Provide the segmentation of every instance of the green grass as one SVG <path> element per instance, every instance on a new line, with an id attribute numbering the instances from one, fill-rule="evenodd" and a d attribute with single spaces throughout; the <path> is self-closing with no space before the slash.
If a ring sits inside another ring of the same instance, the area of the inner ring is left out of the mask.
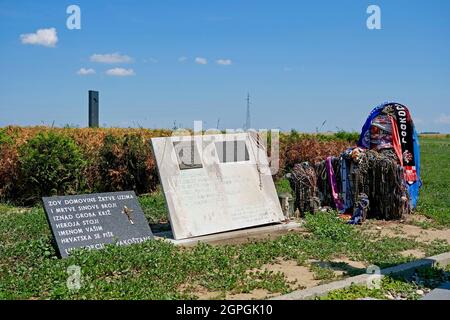
<path id="1" fill-rule="evenodd" d="M 421 174 L 423 182 L 423 186 L 421 190 L 417 211 L 422 214 L 432 219 L 437 223 L 444 226 L 450 226 L 450 138 L 446 137 L 439 138 L 433 137 L 420 137 L 421 149 Z"/>
<path id="2" fill-rule="evenodd" d="M 289 193 L 294 196 L 294 193 L 292 189 L 288 180 L 289 179 L 283 178 L 282 178 L 275 182 L 275 186 L 277 191 L 279 194 L 284 193 Z"/>
<path id="3" fill-rule="evenodd" d="M 415 292 L 420 288 L 418 285 L 387 276 L 382 279 L 380 288 L 376 289 L 369 289 L 368 287 L 361 285 L 351 285 L 350 287 L 330 292 L 325 296 L 318 299 L 323 300 L 354 300 L 362 298 L 370 298 L 386 300 L 388 296 L 394 297 L 393 294 L 400 296 L 409 300 L 415 300 L 422 296 Z"/>
<path id="4" fill-rule="evenodd" d="M 425 243 L 398 237 L 381 238 L 365 234 L 358 228 L 345 224 L 332 213 L 320 213 L 306 216 L 306 233 L 291 233 L 275 239 L 236 245 L 214 246 L 201 244 L 189 249 L 180 248 L 163 241 L 153 241 L 126 247 L 110 246 L 101 251 L 80 251 L 67 259 L 57 259 L 50 231 L 42 207 L 24 209 L 0 204 L 0 299 L 196 299 L 197 288 L 201 287 L 224 297 L 228 294 L 250 292 L 255 289 L 265 289 L 270 292 L 287 293 L 295 288 L 295 284 L 289 283 L 284 274 L 267 271 L 263 266 L 281 259 L 294 261 L 309 268 L 317 280 L 330 281 L 336 277 L 331 269 L 343 271 L 346 276 L 364 273 L 365 269 L 356 269 L 343 262 L 335 263 L 334 259 L 345 257 L 351 260 L 376 265 L 383 268 L 413 260 L 413 256 L 405 257 L 401 252 L 412 249 L 421 249 L 429 255 L 450 251 L 450 245 L 444 241 Z M 449 178 L 449 138 L 439 139 L 422 139 L 422 160 L 424 187 L 420 200 L 419 211 L 432 219 L 432 223 L 445 227 L 449 225 L 450 203 L 448 192 Z M 414 286 L 402 280 L 385 278 L 382 291 L 368 293 L 366 288 L 353 288 L 348 291 L 337 293 L 335 297 L 346 298 L 356 297 L 358 292 L 362 295 L 380 297 L 388 290 L 404 291 L 408 298 L 414 299 Z M 140 197 L 140 203 L 147 218 L 153 224 L 167 222 L 167 212 L 163 195 L 159 192 Z M 67 268 L 73 265 L 81 267 L 82 284 L 80 291 L 70 291 L 66 285 L 68 277 Z M 277 184 L 280 190 L 287 188 L 287 184 L 283 182 Z"/>
<path id="5" fill-rule="evenodd" d="M 450 276 L 448 268 L 446 269 L 434 267 L 417 270 L 414 278 L 410 277 L 392 276 L 384 276 L 378 288 L 370 288 L 364 285 L 352 285 L 346 288 L 332 291 L 326 295 L 317 299 L 323 300 L 354 300 L 364 298 L 372 298 L 384 300 L 389 299 L 416 300 L 422 298 L 424 294 L 419 294 L 418 292 L 422 291 L 423 293 L 428 292 L 437 287 L 442 283 L 450 280 Z"/>
<path id="6" fill-rule="evenodd" d="M 270 272 L 261 268 L 265 264 L 274 262 L 279 258 L 296 261 L 300 264 L 308 265 L 318 278 L 331 280 L 331 272 L 308 264 L 306 260 L 330 261 L 334 258 L 343 256 L 383 267 L 412 260 L 400 253 L 405 250 L 429 245 L 398 238 L 369 238 L 357 229 L 343 223 L 332 212 L 306 216 L 307 234 L 292 233 L 276 239 L 237 245 L 215 246 L 200 244 L 191 249 L 183 249 L 163 241 L 149 241 L 142 244 L 125 247 L 110 246 L 103 251 L 80 251 L 67 259 L 57 259 L 43 210 L 39 208 L 24 211 L 6 206 L 0 206 L 0 299 L 149 299 L 168 299 L 195 298 L 195 288 L 200 286 L 212 292 L 227 293 L 245 293 L 257 289 L 265 289 L 271 292 L 286 293 L 293 289 L 283 274 Z M 67 268 L 72 265 L 80 266 L 82 275 L 82 285 L 80 291 L 72 292 L 66 286 Z M 433 250 L 447 251 L 449 247 L 439 246 Z M 366 272 L 362 269 L 355 273 Z"/>
<path id="7" fill-rule="evenodd" d="M 139 201 L 140 205 L 143 210 L 144 214 L 149 222 L 150 224 L 157 223 L 164 223 L 168 221 L 168 213 L 166 205 L 164 196 L 160 190 L 152 194 L 144 195 L 139 197 Z"/>
<path id="8" fill-rule="evenodd" d="M 314 264 L 311 268 L 311 270 L 314 274 L 314 279 L 319 280 L 327 281 L 327 282 L 336 278 L 336 276 L 333 270 L 333 269 L 327 267 L 323 267 L 317 264 Z"/>

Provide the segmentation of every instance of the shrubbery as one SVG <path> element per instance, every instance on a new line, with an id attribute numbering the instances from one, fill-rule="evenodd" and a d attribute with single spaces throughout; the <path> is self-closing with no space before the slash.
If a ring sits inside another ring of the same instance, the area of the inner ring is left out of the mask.
<path id="1" fill-rule="evenodd" d="M 79 193 L 90 193 L 106 191 L 133 190 L 140 194 L 152 192 L 157 188 L 159 182 L 154 158 L 151 151 L 150 138 L 168 136 L 173 133 L 169 130 L 128 129 L 108 128 L 89 129 L 91 128 L 7 127 L 0 129 L 0 201 L 10 201 L 31 204 L 44 195 Z M 338 155 L 355 141 L 348 141 L 354 134 L 346 135 L 342 133 L 334 134 L 304 134 L 293 131 L 280 134 L 280 170 L 276 178 L 280 178 L 286 172 L 296 163 L 304 161 L 319 161 L 330 155 Z"/>
<path id="2" fill-rule="evenodd" d="M 88 193 L 121 190 L 135 190 L 138 194 L 153 192 L 158 184 L 158 178 L 155 161 L 152 155 L 149 139 L 153 137 L 171 136 L 171 130 L 124 129 L 112 128 L 83 128 L 11 127 L 0 128 L 0 202 L 13 202 L 17 204 L 32 204 L 38 201 L 42 195 L 53 194 Z M 73 177 L 67 177 L 66 170 L 72 172 Z M 35 165 L 39 165 L 40 171 L 33 169 Z M 42 174 L 44 170 L 48 171 L 48 176 Z M 68 178 L 73 183 L 66 183 Z M 58 176 L 57 184 L 53 183 Z"/>
<path id="3" fill-rule="evenodd" d="M 154 190 L 158 182 L 158 178 L 155 171 L 155 165 L 150 151 L 149 144 L 142 136 L 138 135 L 127 134 L 123 137 L 116 137 L 112 135 L 106 135 L 104 143 L 100 151 L 100 172 L 101 182 L 98 188 L 103 191 L 111 191 L 134 190 L 138 193 L 143 193 Z"/>
<path id="4" fill-rule="evenodd" d="M 333 133 L 301 133 L 293 129 L 288 133 L 281 133 L 281 140 L 288 144 L 296 143 L 301 140 L 307 139 L 311 139 L 316 140 L 319 142 L 344 142 L 355 143 L 359 138 L 360 133 L 356 132 L 349 132 L 341 130 L 337 132 Z"/>
<path id="5" fill-rule="evenodd" d="M 12 195 L 13 189 L 18 176 L 18 151 L 14 144 L 14 139 L 9 135 L 5 129 L 1 129 L 0 132 L 0 200 L 4 201 L 13 198 Z"/>
<path id="6" fill-rule="evenodd" d="M 324 160 L 329 156 L 337 156 L 343 152 L 347 148 L 353 144 L 346 141 L 340 140 L 322 141 L 316 138 L 310 136 L 308 137 L 300 138 L 296 141 L 286 144 L 282 144 L 280 148 L 280 168 L 285 169 L 280 172 L 283 173 L 291 170 L 295 164 L 306 161 L 313 163 Z"/>
<path id="7" fill-rule="evenodd" d="M 86 162 L 80 149 L 70 137 L 49 132 L 51 133 L 41 133 L 31 139 L 19 149 L 19 155 L 20 171 L 19 175 L 20 189 L 20 197 L 23 202 L 27 203 L 34 202 L 43 196 L 73 194 L 83 189 L 85 183 L 84 182 L 83 172 L 85 168 Z"/>
<path id="8" fill-rule="evenodd" d="M 3 128 L 4 129 L 0 129 L 0 146 L 4 145 L 5 144 L 12 144 L 13 142 L 13 138 L 8 134 L 7 130 Z"/>
<path id="9" fill-rule="evenodd" d="M 360 135 L 358 132 L 347 132 L 341 130 L 334 134 L 334 135 L 336 138 L 344 141 L 351 142 L 357 141 L 359 139 Z"/>

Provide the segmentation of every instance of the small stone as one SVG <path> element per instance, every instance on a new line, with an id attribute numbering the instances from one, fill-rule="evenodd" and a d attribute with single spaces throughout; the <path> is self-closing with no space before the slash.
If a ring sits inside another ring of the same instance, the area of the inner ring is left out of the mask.
<path id="1" fill-rule="evenodd" d="M 419 289 L 420 290 L 416 290 L 416 294 L 420 295 L 424 295 L 424 291 Z"/>
<path id="2" fill-rule="evenodd" d="M 382 230 L 382 228 L 378 226 L 375 228 L 378 230 Z"/>

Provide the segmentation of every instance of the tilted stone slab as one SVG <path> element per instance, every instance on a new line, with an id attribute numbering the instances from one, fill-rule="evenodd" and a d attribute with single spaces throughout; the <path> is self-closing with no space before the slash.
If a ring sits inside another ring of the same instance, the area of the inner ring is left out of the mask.
<path id="1" fill-rule="evenodd" d="M 245 133 L 218 135 L 200 135 L 177 137 L 153 138 L 151 141 L 158 168 L 161 183 L 168 209 L 173 235 L 176 240 L 184 239 L 274 223 L 279 223 L 285 219 L 280 205 L 268 163 L 266 152 L 251 134 Z"/>

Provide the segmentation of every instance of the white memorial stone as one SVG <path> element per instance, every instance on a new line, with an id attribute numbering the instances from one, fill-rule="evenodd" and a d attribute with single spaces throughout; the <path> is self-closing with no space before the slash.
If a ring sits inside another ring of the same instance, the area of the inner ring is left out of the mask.
<path id="1" fill-rule="evenodd" d="M 284 218 L 272 178 L 265 149 L 257 140 L 256 133 L 236 133 L 217 135 L 200 135 L 176 137 L 155 138 L 151 139 L 152 145 L 158 168 L 163 191 L 165 196 L 171 225 L 174 237 L 177 240 L 267 224 L 281 222 Z"/>

